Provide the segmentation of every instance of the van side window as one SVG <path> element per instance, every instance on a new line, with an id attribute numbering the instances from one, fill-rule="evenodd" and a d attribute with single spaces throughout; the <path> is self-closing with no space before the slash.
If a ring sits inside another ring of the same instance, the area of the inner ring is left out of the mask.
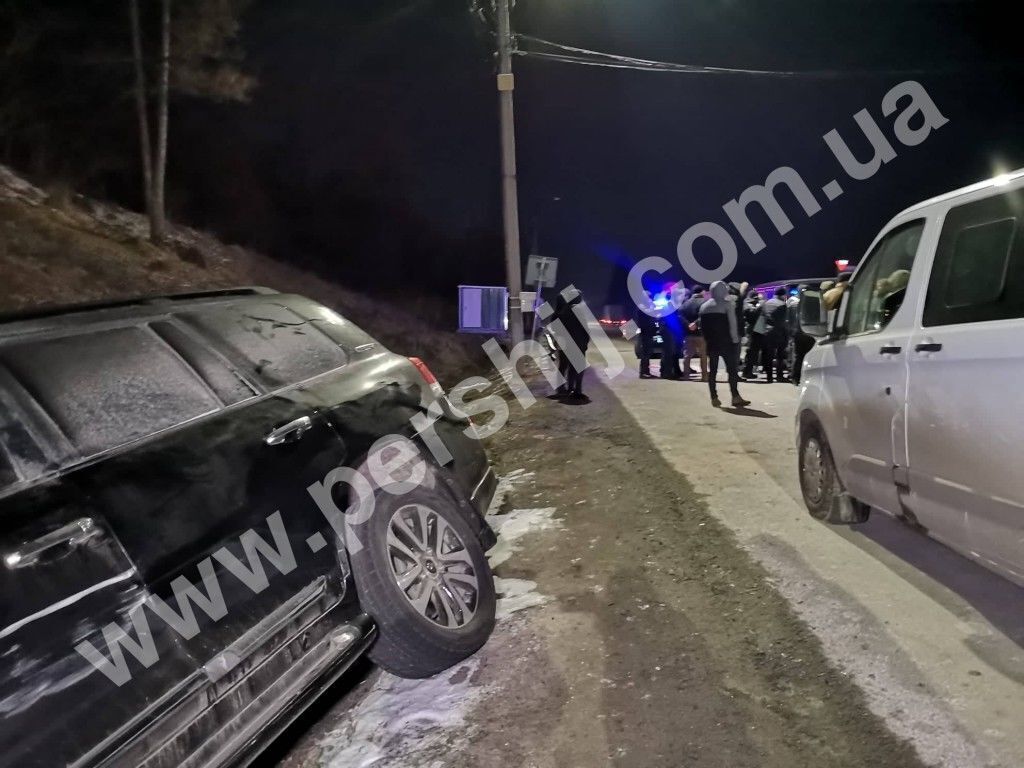
<path id="1" fill-rule="evenodd" d="M 1018 191 L 978 201 L 951 209 L 946 217 L 937 248 L 927 293 L 923 319 L 923 326 L 949 325 L 1024 317 L 1024 243 L 1019 233 L 1021 218 L 1024 213 L 1024 193 Z"/>
<path id="2" fill-rule="evenodd" d="M 220 404 L 211 390 L 148 328 L 130 327 L 106 330 L 41 341 L 31 341 L 0 348 L 0 360 L 25 390 L 36 400 L 83 456 L 89 456 L 219 409 Z"/>
<path id="3" fill-rule="evenodd" d="M 275 388 L 298 382 L 342 366 L 348 361 L 344 350 L 320 331 L 314 324 L 281 305 L 247 302 L 227 307 L 215 308 L 181 315 L 182 320 L 225 347 L 225 353 L 271 388 Z"/>
<path id="4" fill-rule="evenodd" d="M 885 235 L 868 257 L 854 279 L 849 308 L 846 315 L 846 331 L 849 335 L 879 331 L 885 328 L 902 305 L 925 224 L 924 219 L 902 225 Z"/>

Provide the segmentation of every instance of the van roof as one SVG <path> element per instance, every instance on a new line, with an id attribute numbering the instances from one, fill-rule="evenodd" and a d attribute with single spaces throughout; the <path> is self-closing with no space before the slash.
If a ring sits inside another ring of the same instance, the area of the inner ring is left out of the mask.
<path id="1" fill-rule="evenodd" d="M 1024 167 L 1007 173 L 1001 174 L 983 181 L 931 198 L 911 206 L 900 213 L 896 218 L 915 212 L 940 203 L 945 203 L 960 197 L 998 187 L 1006 186 L 1024 179 Z"/>

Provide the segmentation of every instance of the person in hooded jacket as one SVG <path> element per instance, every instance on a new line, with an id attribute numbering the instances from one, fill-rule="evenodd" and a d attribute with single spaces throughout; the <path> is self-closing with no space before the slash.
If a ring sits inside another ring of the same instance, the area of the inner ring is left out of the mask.
<path id="1" fill-rule="evenodd" d="M 740 340 L 738 327 L 735 297 L 730 296 L 728 285 L 722 281 L 717 281 L 710 286 L 711 298 L 703 303 L 699 311 L 699 317 L 709 361 L 709 369 L 707 378 L 712 405 L 720 408 L 721 402 L 718 397 L 716 379 L 720 357 L 725 361 L 733 407 L 743 408 L 751 403 L 741 396 L 738 389 L 739 377 L 739 352 Z"/>
<path id="2" fill-rule="evenodd" d="M 585 357 L 590 339 L 590 335 L 585 325 L 572 309 L 584 301 L 582 294 L 577 288 L 567 301 L 563 293 L 559 293 L 554 312 L 550 319 L 551 327 L 559 348 L 558 355 L 558 369 L 565 382 L 556 390 L 556 394 L 581 400 L 585 398 L 582 388 L 583 382 L 583 373 L 586 368 Z M 574 345 L 584 355 L 584 363 L 578 370 L 565 351 L 570 344 Z M 555 321 L 560 321 L 559 325 L 555 325 Z"/>

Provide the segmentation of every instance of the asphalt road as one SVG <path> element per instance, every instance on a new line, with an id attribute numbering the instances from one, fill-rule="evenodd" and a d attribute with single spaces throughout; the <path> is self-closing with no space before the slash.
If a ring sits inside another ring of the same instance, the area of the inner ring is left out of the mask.
<path id="1" fill-rule="evenodd" d="M 587 374 L 591 403 L 572 407 L 542 398 L 525 412 L 513 403 L 510 423 L 489 444 L 504 480 L 493 522 L 503 540 L 490 555 L 498 578 L 500 620 L 493 638 L 476 657 L 431 681 L 401 681 L 366 667 L 348 679 L 266 759 L 293 768 L 369 766 L 729 766 L 1017 766 L 1024 751 L 1020 722 L 1024 597 L 1020 590 L 897 524 L 879 519 L 856 531 L 826 527 L 807 518 L 799 499 L 791 434 L 796 392 L 792 385 L 747 385 L 744 392 L 754 403 L 745 413 L 712 409 L 700 382 L 640 381 L 630 370 L 599 386 L 600 371 Z"/>
<path id="2" fill-rule="evenodd" d="M 630 369 L 607 384 L 668 462 L 704 494 L 711 513 L 734 532 L 740 544 L 766 568 L 778 590 L 821 640 L 826 654 L 863 689 L 870 707 L 897 734 L 909 740 L 928 763 L 949 766 L 1020 766 L 1024 758 L 1024 591 L 886 516 L 876 513 L 868 524 L 854 528 L 836 528 L 817 523 L 805 515 L 797 479 L 793 424 L 798 389 L 790 384 L 742 384 L 741 393 L 753 403 L 747 411 L 710 409 L 706 387 L 698 382 L 641 381 Z M 631 351 L 622 344 L 623 355 L 632 367 Z"/>

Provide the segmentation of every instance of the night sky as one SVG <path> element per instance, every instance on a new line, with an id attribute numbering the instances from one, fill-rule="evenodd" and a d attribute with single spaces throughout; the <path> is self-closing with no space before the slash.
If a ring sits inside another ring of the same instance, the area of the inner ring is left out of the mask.
<path id="1" fill-rule="evenodd" d="M 1021 130 L 1024 56 L 1004 3 L 847 0 L 824 2 L 726 0 L 520 0 L 512 18 L 517 31 L 577 46 L 651 59 L 729 67 L 847 72 L 832 78 L 670 74 L 592 68 L 516 57 L 522 248 L 562 258 L 560 283 L 576 282 L 598 306 L 621 275 L 614 268 L 654 254 L 674 260 L 676 244 L 684 229 L 705 219 L 729 224 L 720 207 L 781 165 L 794 166 L 820 198 L 824 210 L 810 220 L 792 203 L 793 231 L 783 237 L 754 217 L 769 247 L 753 256 L 741 245 L 736 279 L 760 280 L 829 274 L 834 258 L 858 259 L 881 226 L 906 205 L 1024 164 L 1024 134 Z M 331 276 L 376 288 L 421 283 L 442 292 L 458 282 L 502 282 L 498 125 L 491 35 L 468 11 L 468 0 L 291 0 L 256 3 L 245 20 L 245 42 L 261 85 L 250 105 L 230 108 L 197 106 L 184 110 L 178 141 L 189 145 L 201 133 L 216 157 L 184 168 L 212 227 Z M 819 189 L 839 171 L 821 137 L 834 127 L 857 149 L 854 113 L 866 107 L 892 139 L 891 122 L 881 116 L 880 101 L 889 88 L 906 79 L 920 80 L 949 123 L 916 148 L 893 143 L 899 156 L 869 181 L 844 183 L 845 195 L 828 204 Z M 416 258 L 418 246 L 450 257 Z M 397 263 L 391 268 L 374 264 L 376 251 Z M 222 127 L 211 137 L 210 120 Z"/>

